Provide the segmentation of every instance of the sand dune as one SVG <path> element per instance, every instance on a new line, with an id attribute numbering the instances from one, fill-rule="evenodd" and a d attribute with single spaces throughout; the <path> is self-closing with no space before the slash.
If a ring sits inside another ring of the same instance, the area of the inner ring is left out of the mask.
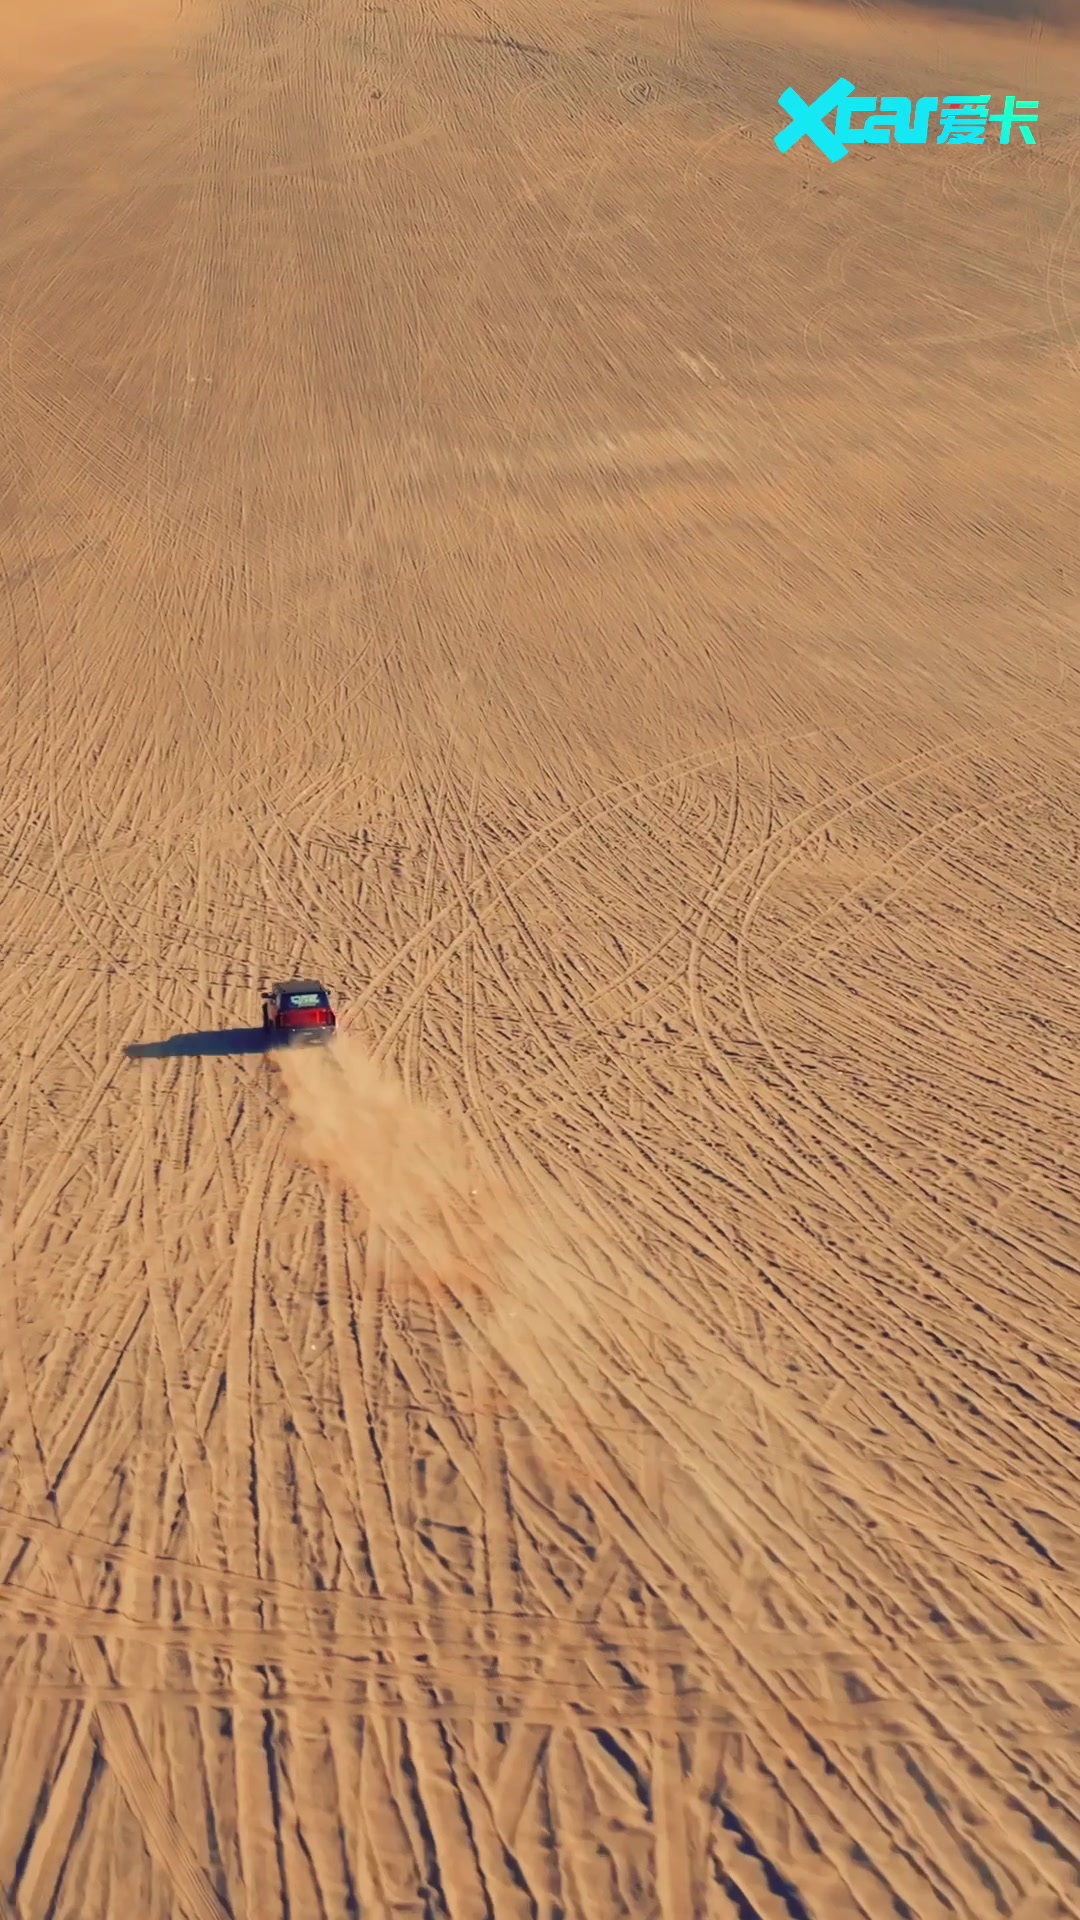
<path id="1" fill-rule="evenodd" d="M 51 5 L 7 14 L 0 68 L 0 559 L 0 1021 L 0 1920 L 1055 1920 L 1080 1913 L 1078 818 L 1077 51 L 1054 29 L 869 8 L 467 4 L 465 0 L 225 0 L 220 9 Z M 812 98 L 842 72 L 880 96 L 994 89 L 1041 101 L 1037 147 L 777 153 L 780 91 Z M 262 987 L 301 968 L 334 990 L 343 1036 L 327 1054 L 265 1054 L 256 1032 Z"/>

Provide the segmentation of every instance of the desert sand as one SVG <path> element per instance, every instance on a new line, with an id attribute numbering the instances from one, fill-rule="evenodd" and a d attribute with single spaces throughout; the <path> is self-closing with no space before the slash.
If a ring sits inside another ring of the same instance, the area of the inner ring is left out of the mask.
<path id="1" fill-rule="evenodd" d="M 1080 1914 L 1080 698 L 1080 51 L 1048 26 L 676 2 L 225 0 L 222 9 L 47 0 L 14 8 L 0 66 L 1 671 L 0 676 L 0 1916 L 5 1920 L 1045 1920 Z M 875 94 L 994 90 L 1040 99 L 1038 146 L 777 154 L 782 89 L 813 98 L 841 73 Z M 266 1056 L 251 1039 L 265 985 L 297 970 L 324 978 L 342 1017 L 335 1052 Z"/>

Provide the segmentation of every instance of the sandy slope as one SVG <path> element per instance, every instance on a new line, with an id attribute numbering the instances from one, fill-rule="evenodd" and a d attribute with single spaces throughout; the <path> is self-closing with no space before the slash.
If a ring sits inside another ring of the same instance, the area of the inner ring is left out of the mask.
<path id="1" fill-rule="evenodd" d="M 848 16 L 714 13 L 702 0 L 643 8 L 230 0 L 219 24 L 112 11 L 47 19 L 0 119 L 1 438 L 0 996 L 0 1914 L 7 1920 L 436 1920 L 835 1920 L 1080 1914 L 1078 655 L 1078 56 L 1050 37 Z M 778 157 L 772 142 L 782 87 L 813 95 L 845 69 L 869 92 L 1013 90 L 1044 103 L 1039 149 Z M 212 1033 L 256 1020 L 261 982 L 298 965 L 327 977 L 350 1029 L 339 1058 L 272 1063 Z"/>

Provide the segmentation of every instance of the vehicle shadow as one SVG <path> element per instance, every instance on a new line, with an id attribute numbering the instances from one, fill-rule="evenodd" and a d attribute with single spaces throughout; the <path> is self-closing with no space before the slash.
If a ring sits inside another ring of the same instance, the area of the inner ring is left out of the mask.
<path id="1" fill-rule="evenodd" d="M 167 1039 L 153 1042 L 129 1044 L 125 1049 L 126 1057 L 133 1060 L 148 1060 L 187 1057 L 233 1056 L 265 1053 L 273 1047 L 273 1038 L 262 1027 L 201 1031 L 177 1034 Z"/>

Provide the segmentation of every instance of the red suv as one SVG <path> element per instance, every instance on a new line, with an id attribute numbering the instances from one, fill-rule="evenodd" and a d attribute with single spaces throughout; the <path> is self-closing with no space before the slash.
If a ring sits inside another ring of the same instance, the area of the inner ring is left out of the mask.
<path id="1" fill-rule="evenodd" d="M 336 1017 L 331 1007 L 328 993 L 317 981 L 295 979 L 275 984 L 263 1001 L 263 1030 L 279 1044 L 321 1044 L 331 1039 L 336 1029 Z"/>

